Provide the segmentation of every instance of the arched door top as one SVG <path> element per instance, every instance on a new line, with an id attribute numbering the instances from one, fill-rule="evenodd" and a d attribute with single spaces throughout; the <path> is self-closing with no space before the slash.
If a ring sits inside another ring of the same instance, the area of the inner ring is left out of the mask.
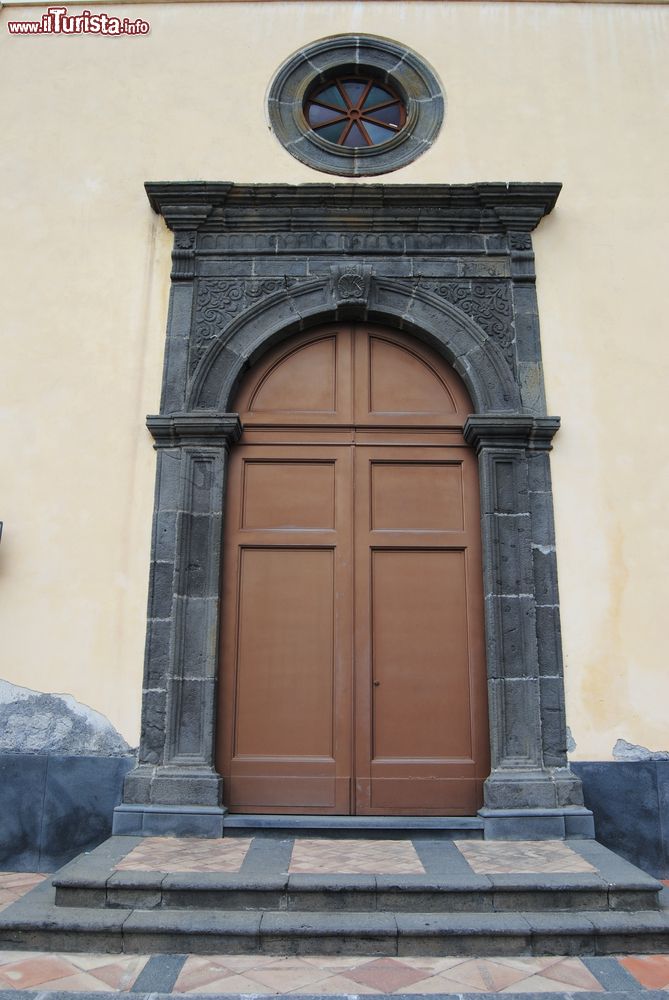
<path id="1" fill-rule="evenodd" d="M 460 309 L 431 292 L 401 281 L 393 282 L 368 275 L 359 298 L 341 303 L 337 298 L 331 280 L 318 279 L 276 292 L 246 311 L 231 323 L 226 337 L 213 343 L 196 370 L 189 396 L 189 409 L 229 412 L 243 373 L 268 350 L 297 332 L 340 319 L 365 322 L 378 322 L 425 343 L 460 374 L 476 413 L 522 411 L 519 387 L 501 349 Z"/>
<path id="2" fill-rule="evenodd" d="M 319 426 L 404 427 L 462 427 L 474 407 L 459 376 L 433 349 L 390 329 L 366 324 L 334 323 L 294 337 L 270 350 L 242 379 L 232 404 L 245 426 L 310 424 Z"/>

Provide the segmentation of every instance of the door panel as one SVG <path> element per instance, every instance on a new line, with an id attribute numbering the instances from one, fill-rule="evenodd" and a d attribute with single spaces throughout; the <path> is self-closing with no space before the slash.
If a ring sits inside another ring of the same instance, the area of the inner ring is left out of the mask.
<path id="1" fill-rule="evenodd" d="M 217 766 L 227 778 L 226 801 L 230 808 L 246 811 L 310 810 L 348 812 L 350 807 L 351 602 L 350 569 L 352 480 L 350 448 L 316 449 L 308 447 L 241 446 L 231 455 L 225 540 L 222 628 L 221 729 Z"/>
<path id="2" fill-rule="evenodd" d="M 415 759 L 440 761 L 450 757 L 471 758 L 471 722 L 468 710 L 452 716 L 444 710 L 453 706 L 468 707 L 468 665 L 464 551 L 450 549 L 371 549 L 371 673 L 373 688 L 372 737 L 372 760 Z M 418 720 L 419 726 L 407 725 L 407 720 Z"/>
<path id="3" fill-rule="evenodd" d="M 319 757 L 330 760 L 334 757 L 332 717 L 334 672 L 333 653 L 334 594 L 333 549 L 275 548 L 242 548 L 240 561 L 237 708 L 234 757 Z"/>
<path id="4" fill-rule="evenodd" d="M 429 348 L 388 329 L 334 324 L 279 345 L 243 378 L 236 400 L 244 427 L 242 442 L 231 454 L 225 513 L 218 762 L 227 806 L 237 812 L 473 814 L 481 803 L 482 783 L 489 770 L 477 464 L 461 433 L 472 404 L 454 371 Z"/>
<path id="5" fill-rule="evenodd" d="M 479 528 L 475 461 L 467 448 L 414 448 L 357 447 L 355 461 L 356 501 L 355 546 L 356 714 L 356 811 L 360 813 L 407 812 L 470 813 L 476 809 L 487 760 L 487 731 L 485 707 L 485 670 L 482 634 L 482 599 Z"/>
<path id="6" fill-rule="evenodd" d="M 464 527 L 462 466 L 459 461 L 430 461 L 422 462 L 410 461 L 374 461 L 371 466 L 371 530 L 447 530 L 462 531 Z"/>

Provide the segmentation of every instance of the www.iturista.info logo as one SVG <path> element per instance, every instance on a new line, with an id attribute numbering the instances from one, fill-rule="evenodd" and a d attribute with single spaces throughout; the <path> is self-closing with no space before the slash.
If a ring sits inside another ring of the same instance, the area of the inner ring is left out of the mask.
<path id="1" fill-rule="evenodd" d="M 150 29 L 150 23 L 141 19 L 131 20 L 114 16 L 103 12 L 93 13 L 89 10 L 83 10 L 80 14 L 72 15 L 68 14 L 67 7 L 49 7 L 39 21 L 8 21 L 8 33 L 21 35 L 36 34 L 78 34 L 127 35 L 146 35 Z"/>

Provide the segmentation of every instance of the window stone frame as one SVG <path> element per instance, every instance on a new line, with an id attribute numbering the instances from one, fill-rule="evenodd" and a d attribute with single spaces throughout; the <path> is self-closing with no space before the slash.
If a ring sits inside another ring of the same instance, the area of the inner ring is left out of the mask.
<path id="1" fill-rule="evenodd" d="M 319 40 L 289 57 L 278 70 L 270 85 L 267 104 L 271 128 L 279 141 L 289 153 L 307 165 L 317 170 L 342 176 L 371 176 L 394 171 L 410 163 L 428 149 L 436 139 L 444 119 L 445 103 L 441 86 L 434 72 L 420 56 L 405 47 L 386 39 L 364 34 L 346 34 Z M 325 82 L 331 75 L 367 70 L 393 86 L 405 101 L 407 120 L 400 132 L 386 143 L 366 148 L 339 147 L 320 138 L 309 126 L 302 112 L 305 95 L 316 82 Z"/>
<path id="2" fill-rule="evenodd" d="M 115 834 L 220 836 L 223 832 L 222 781 L 214 766 L 220 581 L 227 459 L 243 428 L 230 406 L 243 373 L 270 348 L 298 331 L 339 320 L 383 323 L 417 337 L 437 350 L 461 375 L 475 407 L 464 431 L 479 460 L 491 761 L 481 812 L 486 837 L 517 839 L 594 836 L 592 813 L 584 807 L 581 783 L 568 765 L 555 541 L 549 454 L 560 419 L 546 414 L 531 232 L 556 204 L 560 184 L 384 185 L 247 185 L 189 182 L 146 184 L 150 202 L 174 233 L 172 283 L 160 414 L 146 418 L 158 455 L 139 765 L 125 779 L 123 804 L 114 811 Z"/>

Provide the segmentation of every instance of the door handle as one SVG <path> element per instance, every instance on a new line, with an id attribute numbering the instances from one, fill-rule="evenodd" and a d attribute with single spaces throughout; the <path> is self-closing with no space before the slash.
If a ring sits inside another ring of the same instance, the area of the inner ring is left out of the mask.
<path id="1" fill-rule="evenodd" d="M 376 687 L 380 686 L 380 682 L 381 683 L 379 680 L 374 680 L 373 682 L 373 686 Z"/>

